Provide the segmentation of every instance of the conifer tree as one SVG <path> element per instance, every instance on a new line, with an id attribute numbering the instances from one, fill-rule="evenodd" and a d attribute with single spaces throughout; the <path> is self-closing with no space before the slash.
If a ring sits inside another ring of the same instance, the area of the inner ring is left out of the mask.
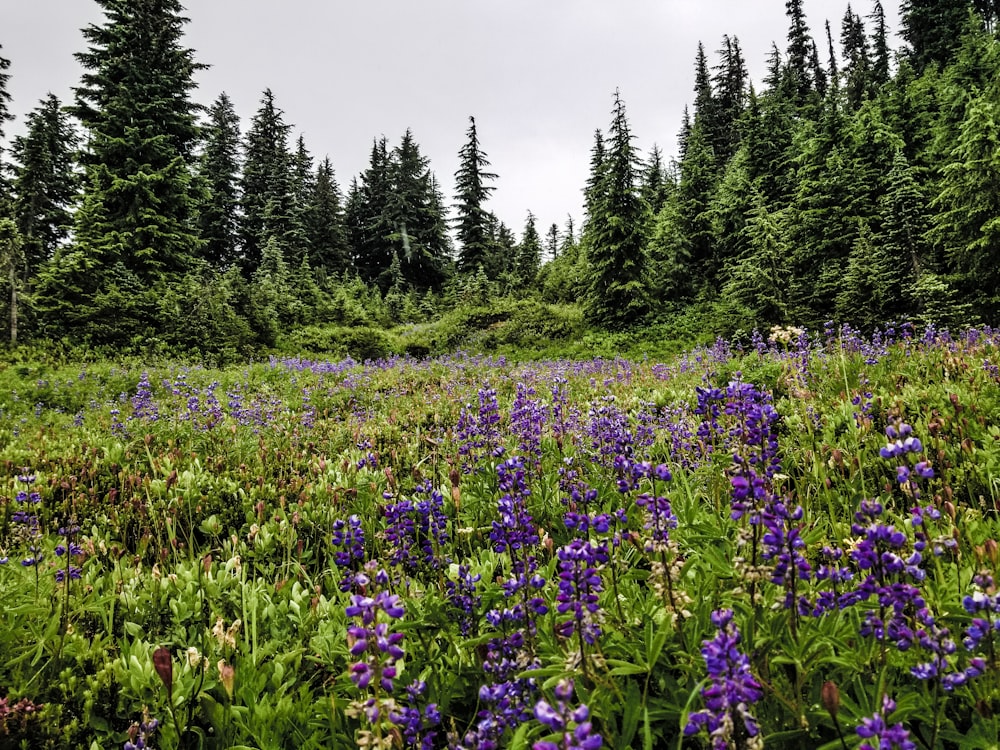
<path id="1" fill-rule="evenodd" d="M 484 205 L 496 187 L 490 184 L 498 175 L 485 170 L 491 165 L 480 145 L 474 117 L 470 117 L 466 143 L 459 152 L 460 166 L 455 175 L 456 183 L 456 235 L 459 245 L 458 270 L 463 273 L 473 272 L 481 266 L 490 278 L 494 278 L 498 270 L 491 257 L 490 226 L 490 216 Z"/>
<path id="2" fill-rule="evenodd" d="M 57 97 L 50 93 L 27 118 L 25 134 L 14 139 L 12 154 L 15 162 L 13 188 L 14 202 L 13 213 L 23 241 L 24 269 L 25 277 L 33 276 L 41 264 L 53 257 L 58 247 L 68 238 L 72 222 L 72 210 L 79 188 L 79 176 L 75 170 L 76 134 Z"/>
<path id="3" fill-rule="evenodd" d="M 809 67 L 812 44 L 809 29 L 805 19 L 803 0 L 786 0 L 785 7 L 790 23 L 787 36 L 788 44 L 787 76 L 791 95 L 795 104 L 800 107 L 809 103 L 814 87 Z"/>
<path id="4" fill-rule="evenodd" d="M 604 179 L 606 168 L 606 153 L 604 137 L 600 129 L 595 129 L 594 144 L 591 149 L 589 174 L 584 190 L 584 202 L 585 218 L 584 233 L 588 233 L 588 228 L 597 214 L 599 205 L 603 199 Z"/>
<path id="5" fill-rule="evenodd" d="M 622 328 L 634 323 L 646 312 L 648 302 L 644 284 L 646 209 L 636 183 L 637 159 L 623 101 L 616 90 L 612 121 L 608 136 L 608 148 L 604 163 L 601 195 L 591 222 L 592 226 L 588 255 L 590 288 L 587 303 L 587 316 L 596 324 L 612 328 Z"/>
<path id="6" fill-rule="evenodd" d="M 966 26 L 971 5 L 969 0 L 902 0 L 900 9 L 901 23 L 901 36 L 909 45 L 909 57 L 918 75 L 930 64 L 936 64 L 942 67 L 950 61 L 960 42 Z"/>
<path id="7" fill-rule="evenodd" d="M 330 159 L 326 156 L 318 165 L 313 183 L 313 192 L 310 198 L 306 229 L 310 254 L 308 260 L 310 265 L 328 277 L 341 275 L 352 267 L 351 252 L 346 230 L 343 203 L 340 191 Z"/>
<path id="8" fill-rule="evenodd" d="M 663 160 L 662 152 L 658 146 L 654 144 L 643 166 L 641 177 L 641 193 L 650 210 L 654 214 L 661 210 L 670 196 L 672 186 L 669 180 Z"/>
<path id="9" fill-rule="evenodd" d="M 282 111 L 276 107 L 273 93 L 267 88 L 245 138 L 243 174 L 240 188 L 241 196 L 240 234 L 242 249 L 240 264 L 244 276 L 249 279 L 261 261 L 264 246 L 272 235 L 284 253 L 291 226 L 294 205 L 292 167 L 292 157 L 288 145 L 289 126 L 284 121 Z"/>
<path id="10" fill-rule="evenodd" d="M 357 181 L 353 181 L 346 205 L 346 219 L 356 268 L 362 280 L 371 285 L 389 268 L 393 258 L 392 234 L 397 230 L 392 223 L 389 210 L 392 188 L 392 164 L 386 137 L 381 137 L 373 142 L 369 165 Z"/>
<path id="11" fill-rule="evenodd" d="M 536 217 L 529 210 L 521 239 L 516 248 L 515 276 L 522 288 L 533 286 L 541 266 L 542 245 L 536 226 Z"/>
<path id="12" fill-rule="evenodd" d="M 869 94 L 873 81 L 872 64 L 866 32 L 862 19 L 848 5 L 842 24 L 841 39 L 844 59 L 843 88 L 848 107 L 852 110 L 857 110 Z"/>
<path id="13" fill-rule="evenodd" d="M 870 17 L 874 25 L 872 33 L 872 83 L 876 90 L 888 83 L 890 79 L 890 51 L 888 43 L 888 33 L 884 9 L 880 0 L 876 0 Z"/>
<path id="14" fill-rule="evenodd" d="M 395 254 L 398 259 L 402 278 L 410 285 L 420 290 L 440 288 L 448 274 L 450 247 L 440 193 L 426 157 L 422 155 L 412 132 L 408 129 L 391 155 L 390 176 L 392 187 L 386 209 L 392 231 L 389 237 Z"/>
<path id="15" fill-rule="evenodd" d="M 193 51 L 181 45 L 185 20 L 179 0 L 137 3 L 126 0 L 97 0 L 107 20 L 82 30 L 90 49 L 76 55 L 84 70 L 73 110 L 88 132 L 85 152 L 86 178 L 82 202 L 76 216 L 75 244 L 59 251 L 39 279 L 40 306 L 54 333 L 69 326 L 72 333 L 108 342 L 126 340 L 133 334 L 162 326 L 152 309 L 165 288 L 178 281 L 200 251 L 192 186 L 192 163 L 200 132 L 195 117 L 197 106 L 189 98 L 197 68 Z"/>
<path id="16" fill-rule="evenodd" d="M 723 47 L 719 51 L 720 59 L 713 82 L 715 92 L 715 107 L 718 123 L 713 144 L 717 163 L 721 169 L 735 152 L 739 144 L 740 136 L 737 124 L 746 106 L 747 99 L 748 70 L 737 38 L 726 35 L 723 39 Z"/>
<path id="17" fill-rule="evenodd" d="M 554 260 L 558 257 L 560 241 L 558 225 L 556 223 L 552 223 L 546 233 L 545 242 L 544 246 L 545 250 L 546 262 Z"/>
<path id="18" fill-rule="evenodd" d="M 6 72 L 10 66 L 10 60 L 0 55 L 0 218 L 8 212 L 9 207 L 5 205 L 9 201 L 6 170 L 6 163 L 4 158 L 2 145 L 5 141 L 5 123 L 13 118 L 9 110 L 9 104 L 11 100 L 11 96 L 7 89 L 10 74 Z M 0 51 L 2 51 L 2 45 L 0 45 Z"/>
<path id="19" fill-rule="evenodd" d="M 678 289 L 675 293 L 688 294 L 704 292 L 714 296 L 713 282 L 717 271 L 713 259 L 714 239 L 710 206 L 717 182 L 718 169 L 707 133 L 703 129 L 700 119 L 696 118 L 689 140 L 686 154 L 679 166 L 680 175 L 676 192 L 676 218 L 683 241 L 683 248 L 678 259 L 683 259 L 688 282 L 685 289 Z"/>
<path id="20" fill-rule="evenodd" d="M 200 158 L 199 175 L 204 189 L 199 208 L 199 228 L 204 245 L 203 256 L 213 268 L 224 270 L 234 267 L 239 262 L 240 242 L 239 236 L 240 222 L 239 211 L 240 199 L 240 143 L 239 120 L 229 96 L 224 91 L 208 110 L 208 121 L 205 131 L 205 144 Z"/>

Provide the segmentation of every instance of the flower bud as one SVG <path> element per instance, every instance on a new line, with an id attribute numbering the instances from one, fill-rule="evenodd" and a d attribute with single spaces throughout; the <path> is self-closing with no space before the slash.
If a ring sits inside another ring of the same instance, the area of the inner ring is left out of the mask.
<path id="1" fill-rule="evenodd" d="M 840 695 L 838 686 L 835 682 L 828 680 L 821 686 L 821 703 L 833 719 L 835 719 L 839 710 L 840 704 Z"/>
<path id="2" fill-rule="evenodd" d="M 172 659 L 170 651 L 168 648 L 161 646 L 156 649 L 153 654 L 153 664 L 156 672 L 167 689 L 168 699 L 172 694 Z"/>

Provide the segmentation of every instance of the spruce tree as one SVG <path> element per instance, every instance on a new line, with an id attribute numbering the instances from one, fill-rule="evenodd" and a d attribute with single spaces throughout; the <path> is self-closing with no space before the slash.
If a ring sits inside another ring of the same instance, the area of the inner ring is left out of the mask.
<path id="1" fill-rule="evenodd" d="M 803 0 L 786 0 L 785 7 L 790 23 L 787 37 L 788 43 L 788 57 L 786 71 L 789 82 L 789 87 L 794 103 L 800 107 L 809 103 L 814 89 L 813 82 L 809 67 L 812 42 L 803 7 Z"/>
<path id="2" fill-rule="evenodd" d="M 49 94 L 27 118 L 25 134 L 14 139 L 12 154 L 15 162 L 13 188 L 14 201 L 13 212 L 23 241 L 24 271 L 26 277 L 33 276 L 41 264 L 53 257 L 58 247 L 68 238 L 72 222 L 72 210 L 79 188 L 79 176 L 75 169 L 77 136 L 56 95 Z"/>
<path id="3" fill-rule="evenodd" d="M 192 186 L 192 164 L 199 135 L 195 105 L 189 97 L 197 68 L 193 51 L 181 45 L 185 19 L 179 0 L 135 3 L 128 0 L 96 0 L 106 16 L 105 22 L 82 30 L 90 49 L 76 55 L 84 70 L 73 111 L 88 132 L 82 157 L 87 170 L 82 202 L 76 214 L 75 243 L 59 252 L 39 280 L 40 306 L 53 332 L 66 329 L 96 341 L 117 342 L 162 326 L 153 309 L 158 298 L 187 271 L 200 251 Z"/>
<path id="4" fill-rule="evenodd" d="M 546 262 L 554 260 L 558 257 L 560 241 L 558 224 L 552 223 L 546 233 L 544 246 L 545 250 Z"/>
<path id="5" fill-rule="evenodd" d="M 229 96 L 223 91 L 208 111 L 208 121 L 205 131 L 205 144 L 200 158 L 199 173 L 203 189 L 199 210 L 199 227 L 204 244 L 203 255 L 210 265 L 219 270 L 225 270 L 238 265 L 240 249 L 239 229 L 240 225 L 239 207 L 241 199 L 240 188 L 240 143 L 239 120 Z"/>
<path id="6" fill-rule="evenodd" d="M 390 203 L 392 196 L 393 167 L 386 138 L 382 137 L 373 142 L 369 165 L 357 181 L 353 181 L 346 205 L 346 218 L 355 266 L 362 280 L 372 285 L 389 269 L 394 256 L 393 235 L 396 231 L 390 216 Z"/>
<path id="7" fill-rule="evenodd" d="M 429 161 L 421 152 L 412 132 L 408 128 L 392 153 L 390 170 L 391 190 L 387 207 L 388 217 L 392 230 L 390 238 L 394 253 L 399 260 L 400 273 L 408 284 L 420 290 L 440 288 L 448 274 L 450 248 L 446 222 L 436 181 L 429 167 Z"/>
<path id="8" fill-rule="evenodd" d="M 713 143 L 717 163 L 721 169 L 735 152 L 740 142 L 740 136 L 737 124 L 744 111 L 747 101 L 748 70 L 737 38 L 726 35 L 723 39 L 723 47 L 719 51 L 720 59 L 713 82 L 715 92 L 715 107 L 718 123 Z"/>
<path id="9" fill-rule="evenodd" d="M 860 16 L 853 12 L 849 4 L 842 22 L 841 39 L 844 59 L 843 88 L 848 107 L 852 110 L 857 110 L 870 92 L 873 82 L 872 64 L 865 27 Z"/>
<path id="10" fill-rule="evenodd" d="M 541 264 L 542 247 L 541 240 L 536 227 L 536 217 L 529 210 L 521 239 L 516 248 L 515 276 L 522 288 L 534 286 Z"/>
<path id="11" fill-rule="evenodd" d="M 916 71 L 920 74 L 930 63 L 942 67 L 950 62 L 960 42 L 966 26 L 971 5 L 970 0 L 902 0 L 900 9 L 901 23 L 901 36 L 909 45 L 908 55 Z"/>
<path id="12" fill-rule="evenodd" d="M 641 176 L 641 193 L 651 212 L 655 215 L 665 204 L 671 193 L 672 185 L 667 174 L 660 148 L 654 144 L 647 159 L 643 165 Z"/>
<path id="13" fill-rule="evenodd" d="M 330 160 L 327 156 L 318 164 L 313 185 L 313 193 L 310 199 L 307 227 L 308 244 L 310 249 L 309 264 L 323 275 L 329 277 L 341 275 L 352 267 L 351 252 L 346 230 L 342 196 Z"/>
<path id="14" fill-rule="evenodd" d="M 876 0 L 870 17 L 874 25 L 872 33 L 872 83 L 876 90 L 888 83 L 890 79 L 890 51 L 888 43 L 888 33 L 884 9 L 880 0 Z"/>
<path id="15" fill-rule="evenodd" d="M 2 145 L 5 141 L 5 123 L 13 118 L 9 110 L 9 104 L 12 98 L 7 89 L 10 74 L 6 72 L 10 66 L 10 60 L 0 55 L 0 217 L 4 216 L 9 210 L 7 204 L 9 200 L 6 170 L 6 163 L 4 158 Z M 0 51 L 2 51 L 2 45 L 0 45 Z"/>
<path id="16" fill-rule="evenodd" d="M 286 237 L 291 228 L 293 207 L 292 157 L 288 145 L 289 126 L 284 121 L 282 111 L 276 107 L 273 93 L 267 88 L 245 138 L 243 174 L 240 187 L 241 197 L 240 235 L 242 247 L 240 265 L 245 278 L 249 279 L 261 261 L 264 246 L 272 235 L 284 252 Z"/>
<path id="17" fill-rule="evenodd" d="M 466 143 L 459 152 L 460 166 L 455 175 L 456 183 L 455 225 L 458 244 L 458 270 L 463 273 L 471 273 L 481 266 L 490 278 L 494 278 L 498 270 L 493 261 L 489 229 L 491 216 L 484 206 L 495 187 L 487 183 L 496 179 L 497 175 L 486 170 L 491 165 L 480 145 L 474 117 L 470 117 Z"/>
<path id="18" fill-rule="evenodd" d="M 622 328 L 637 322 L 647 310 L 648 302 L 644 282 L 647 209 L 641 198 L 637 184 L 637 158 L 623 100 L 616 90 L 612 121 L 609 132 L 600 200 L 596 206 L 596 215 L 591 218 L 592 227 L 588 255 L 590 288 L 586 303 L 587 315 L 594 323 L 610 328 Z"/>

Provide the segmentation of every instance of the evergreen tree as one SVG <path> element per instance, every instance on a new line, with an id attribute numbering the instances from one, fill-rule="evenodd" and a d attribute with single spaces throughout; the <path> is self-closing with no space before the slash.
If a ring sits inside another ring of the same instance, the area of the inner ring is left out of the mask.
<path id="1" fill-rule="evenodd" d="M 965 30 L 971 5 L 970 0 L 902 0 L 900 9 L 901 23 L 901 36 L 909 45 L 909 57 L 917 73 L 921 73 L 928 65 L 933 64 L 943 67 L 951 60 Z"/>
<path id="2" fill-rule="evenodd" d="M 715 292 L 713 284 L 718 269 L 714 264 L 714 239 L 710 206 L 717 182 L 717 167 L 713 151 L 699 120 L 695 120 L 690 137 L 686 154 L 679 167 L 680 177 L 676 193 L 676 218 L 683 241 L 682 250 L 677 259 L 683 266 L 686 283 L 683 289 L 675 289 L 673 296 L 703 292 L 713 296 Z"/>
<path id="3" fill-rule="evenodd" d="M 0 55 L 0 218 L 8 212 L 5 204 L 9 201 L 6 172 L 6 164 L 4 159 L 2 146 L 5 141 L 4 129 L 6 121 L 14 119 L 9 110 L 11 97 L 6 87 L 11 74 L 4 72 L 10 68 L 10 60 Z M 0 45 L 0 51 L 2 51 L 2 45 Z"/>
<path id="4" fill-rule="evenodd" d="M 859 108 L 863 100 L 868 96 L 873 82 L 872 65 L 866 32 L 862 19 L 848 6 L 842 24 L 841 38 L 845 67 L 843 72 L 844 82 L 844 92 L 849 108 L 855 110 Z"/>
<path id="5" fill-rule="evenodd" d="M 587 316 L 597 324 L 612 328 L 621 328 L 636 322 L 647 310 L 647 297 L 644 285 L 646 208 L 636 184 L 637 160 L 623 102 L 616 90 L 612 122 L 610 126 L 600 201 L 592 218 L 592 234 L 588 251 L 590 271 L 590 290 L 587 302 Z"/>
<path id="6" fill-rule="evenodd" d="M 240 235 L 242 247 L 240 265 L 245 278 L 249 279 L 261 261 L 263 249 L 269 238 L 273 236 L 284 251 L 286 236 L 291 229 L 294 200 L 293 196 L 292 159 L 288 145 L 289 126 L 284 122 L 282 111 L 276 107 L 273 94 L 270 89 L 265 89 L 260 106 L 252 120 L 245 138 L 243 175 L 240 187 L 241 197 Z"/>
<path id="7" fill-rule="evenodd" d="M 489 213 L 484 206 L 495 187 L 487 183 L 496 179 L 497 175 L 486 170 L 491 165 L 480 145 L 474 117 L 470 117 L 466 143 L 459 152 L 460 166 L 455 175 L 456 183 L 456 235 L 459 245 L 458 270 L 463 273 L 471 273 L 482 267 L 489 277 L 494 278 L 497 272 L 491 259 L 490 224 Z"/>
<path id="8" fill-rule="evenodd" d="M 217 269 L 224 270 L 235 266 L 239 262 L 240 194 L 240 143 L 239 120 L 229 96 L 223 91 L 208 111 L 208 123 L 205 129 L 205 145 L 200 159 L 199 174 L 203 187 L 203 194 L 199 210 L 199 228 L 204 245 L 202 253 L 210 265 Z"/>
<path id="9" fill-rule="evenodd" d="M 324 158 L 318 165 L 313 183 L 313 192 L 310 198 L 306 229 L 309 249 L 308 263 L 324 275 L 329 277 L 341 275 L 352 267 L 351 252 L 347 236 L 342 199 L 333 168 L 329 158 Z"/>
<path id="10" fill-rule="evenodd" d="M 34 111 L 28 115 L 25 134 L 14 139 L 12 152 L 15 162 L 13 187 L 15 219 L 23 241 L 24 273 L 26 277 L 33 276 L 41 264 L 53 257 L 57 249 L 68 237 L 72 222 L 72 209 L 79 187 L 79 177 L 75 170 L 76 134 L 57 97 L 50 93 Z"/>
<path id="11" fill-rule="evenodd" d="M 600 129 L 595 129 L 594 144 L 591 150 L 589 175 L 584 190 L 584 200 L 585 220 L 584 231 L 586 235 L 593 218 L 597 216 L 599 206 L 603 199 L 605 173 L 606 169 L 606 153 L 604 137 Z"/>
<path id="12" fill-rule="evenodd" d="M 790 253 L 789 242 L 783 228 L 781 213 L 772 211 L 759 191 L 754 190 L 751 194 L 754 207 L 748 216 L 744 230 L 746 249 L 732 268 L 721 294 L 723 300 L 736 314 L 740 327 L 765 329 L 773 325 L 789 321 L 789 287 L 791 276 L 788 260 Z"/>
<path id="13" fill-rule="evenodd" d="M 906 268 L 889 255 L 885 246 L 876 242 L 866 222 L 862 223 L 860 231 L 849 256 L 836 305 L 837 319 L 848 322 L 867 331 L 886 326 L 889 322 L 900 319 L 905 312 L 902 299 Z"/>
<path id="14" fill-rule="evenodd" d="M 663 160 L 662 153 L 658 146 L 654 144 L 647 159 L 644 163 L 641 178 L 641 195 L 654 215 L 664 206 L 670 195 L 672 186 L 669 180 Z"/>
<path id="15" fill-rule="evenodd" d="M 354 258 L 354 264 L 362 280 L 371 285 L 391 266 L 394 252 L 392 236 L 396 230 L 391 220 L 389 211 L 392 189 L 392 165 L 387 140 L 382 137 L 373 142 L 369 165 L 357 181 L 353 182 L 346 206 L 346 217 Z"/>
<path id="16" fill-rule="evenodd" d="M 560 241 L 558 225 L 556 223 L 552 223 L 547 231 L 545 239 L 545 250 L 546 262 L 552 261 L 558 258 Z"/>
<path id="17" fill-rule="evenodd" d="M 521 240 L 516 249 L 515 275 L 522 288 L 534 286 L 541 265 L 542 245 L 536 226 L 536 218 L 529 210 Z"/>
<path id="18" fill-rule="evenodd" d="M 880 0 L 876 0 L 870 17 L 874 25 L 872 36 L 872 83 L 876 91 L 889 82 L 890 78 L 890 50 L 888 44 L 888 33 L 884 9 Z"/>
<path id="19" fill-rule="evenodd" d="M 450 247 L 441 196 L 427 158 L 421 154 L 412 132 L 408 129 L 403 136 L 399 146 L 392 152 L 390 176 L 392 187 L 386 209 L 392 230 L 390 238 L 394 254 L 398 259 L 402 278 L 410 285 L 420 290 L 440 288 L 448 274 Z"/>
<path id="20" fill-rule="evenodd" d="M 789 81 L 789 89 L 795 104 L 800 107 L 809 103 L 814 90 L 812 77 L 809 68 L 812 41 L 803 8 L 803 0 L 785 0 L 786 13 L 790 21 L 787 38 L 788 44 L 787 76 Z"/>
<path id="21" fill-rule="evenodd" d="M 737 38 L 726 35 L 723 39 L 723 48 L 719 50 L 720 60 L 713 83 L 715 92 L 715 107 L 718 119 L 718 125 L 713 145 L 717 162 L 721 168 L 735 152 L 739 144 L 740 136 L 737 124 L 746 106 L 747 99 L 748 70 Z"/>
<path id="22" fill-rule="evenodd" d="M 199 133 L 195 114 L 197 107 L 189 98 L 198 67 L 192 51 L 180 45 L 185 20 L 179 0 L 137 3 L 126 0 L 98 0 L 107 22 L 82 30 L 90 49 L 76 55 L 84 70 L 73 110 L 88 132 L 84 161 L 87 166 L 83 200 L 76 217 L 75 245 L 59 251 L 40 281 L 38 294 L 46 318 L 54 331 L 77 324 L 77 332 L 97 340 L 121 341 L 134 332 L 163 325 L 150 312 L 158 295 L 183 275 L 201 249 L 195 225 L 191 167 Z"/>
<path id="23" fill-rule="evenodd" d="M 300 134 L 297 140 L 291 163 L 291 195 L 292 199 L 290 228 L 292 233 L 286 251 L 286 260 L 291 268 L 299 268 L 304 262 L 308 265 L 311 254 L 308 226 L 310 222 L 309 214 L 315 190 L 315 169 L 313 159 L 306 146 L 304 136 Z"/>
<path id="24" fill-rule="evenodd" d="M 971 102 L 948 162 L 943 166 L 939 192 L 931 203 L 936 212 L 933 218 L 932 240 L 943 250 L 949 269 L 955 276 L 963 293 L 991 315 L 1000 310 L 1000 268 L 996 261 L 1000 254 L 1000 137 L 998 127 L 1000 120 L 999 88 L 995 84 Z"/>

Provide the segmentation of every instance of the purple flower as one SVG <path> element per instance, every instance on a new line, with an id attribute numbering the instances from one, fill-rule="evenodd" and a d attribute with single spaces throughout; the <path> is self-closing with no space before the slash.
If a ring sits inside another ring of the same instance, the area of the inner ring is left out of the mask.
<path id="1" fill-rule="evenodd" d="M 605 544 L 575 539 L 557 551 L 559 586 L 557 613 L 562 616 L 569 614 L 569 618 L 559 623 L 555 629 L 560 636 L 568 638 L 578 631 L 586 644 L 594 644 L 601 633 L 599 622 L 600 607 L 598 601 L 603 587 L 598 567 L 608 561 L 608 552 Z"/>
<path id="2" fill-rule="evenodd" d="M 706 709 L 690 714 L 683 734 L 690 736 L 698 733 L 703 729 L 708 732 L 714 750 L 726 750 L 738 736 L 755 737 L 760 733 L 756 720 L 750 711 L 750 706 L 762 697 L 761 687 L 751 672 L 747 656 L 739 650 L 741 636 L 733 620 L 733 611 L 729 609 L 713 611 L 712 622 L 718 631 L 713 639 L 703 641 L 701 652 L 707 667 L 709 683 L 701 692 Z"/>
<path id="3" fill-rule="evenodd" d="M 560 742 L 540 741 L 533 744 L 533 750 L 597 750 L 603 746 L 603 741 L 600 735 L 594 732 L 592 724 L 589 720 L 589 709 L 585 704 L 574 708 L 569 704 L 573 694 L 573 684 L 571 680 L 563 680 L 555 687 L 556 701 L 555 707 L 542 698 L 537 702 L 533 712 L 536 719 L 555 733 L 561 735 Z"/>
<path id="4" fill-rule="evenodd" d="M 909 733 L 900 722 L 891 726 L 885 718 L 897 708 L 895 702 L 886 695 L 883 697 L 881 710 L 877 712 L 872 716 L 863 718 L 856 728 L 857 735 L 866 741 L 859 746 L 859 750 L 915 750 L 916 746 L 914 742 L 909 739 Z"/>

